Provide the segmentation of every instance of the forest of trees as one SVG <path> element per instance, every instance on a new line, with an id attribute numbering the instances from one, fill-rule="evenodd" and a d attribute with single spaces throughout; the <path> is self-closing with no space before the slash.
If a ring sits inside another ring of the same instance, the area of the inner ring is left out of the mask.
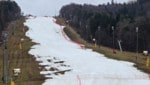
<path id="1" fill-rule="evenodd" d="M 1 35 L 3 30 L 5 30 L 10 22 L 17 19 L 21 16 L 21 11 L 20 7 L 16 4 L 16 2 L 8 0 L 9 1 L 0 1 L 0 35 Z"/>
<path id="2" fill-rule="evenodd" d="M 69 5 L 63 6 L 61 10 L 60 11 L 60 17 L 64 18 L 69 24 L 75 28 L 75 29 L 81 36 L 83 38 L 89 42 L 92 42 L 92 38 L 96 38 L 98 44 L 110 47 L 114 47 L 118 49 L 119 48 L 117 40 L 121 40 L 121 42 L 123 50 L 132 51 L 136 51 L 137 47 L 137 40 L 138 42 L 138 47 L 139 51 L 147 50 L 150 51 L 150 4 L 150 0 L 137 0 L 137 2 L 131 2 L 122 4 L 112 3 L 111 4 L 109 3 L 103 5 L 99 5 L 97 6 L 85 4 L 83 5 L 73 4 L 73 3 Z M 137 33 L 136 28 L 139 28 Z M 113 43 L 113 39 L 114 41 L 114 46 Z M 114 30 L 112 29 L 113 27 L 114 29 Z M 114 34 L 114 39 L 113 37 Z M 138 34 L 138 39 L 137 37 Z"/>

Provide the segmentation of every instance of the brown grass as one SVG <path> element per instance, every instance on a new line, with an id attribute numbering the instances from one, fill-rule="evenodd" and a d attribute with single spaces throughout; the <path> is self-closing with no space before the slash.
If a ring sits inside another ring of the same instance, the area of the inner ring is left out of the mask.
<path id="1" fill-rule="evenodd" d="M 103 54 L 107 57 L 113 59 L 127 61 L 135 63 L 135 65 L 134 66 L 138 68 L 140 70 L 147 73 L 150 73 L 150 67 L 147 67 L 146 64 L 147 57 L 148 57 L 150 56 L 145 56 L 140 53 L 139 52 L 138 56 L 135 54 L 137 53 L 129 52 L 121 52 L 117 50 L 116 51 L 115 49 L 116 53 L 113 53 L 113 49 L 111 48 L 106 47 L 101 45 L 102 46 L 96 46 L 95 48 L 94 44 L 86 42 L 86 41 L 81 38 L 79 34 L 75 31 L 73 27 L 69 26 L 65 21 L 64 19 L 58 17 L 54 17 L 57 19 L 57 23 L 58 23 L 62 25 L 66 26 L 64 30 L 69 37 L 74 41 L 79 42 L 85 45 L 86 48 L 92 48 L 93 50 Z M 137 59 L 135 58 L 137 57 Z"/>
<path id="2" fill-rule="evenodd" d="M 9 60 L 9 75 L 12 76 L 13 76 L 13 71 L 11 71 L 15 68 L 20 68 L 21 70 L 21 74 L 16 78 L 13 77 L 16 85 L 41 85 L 45 79 L 44 76 L 40 75 L 40 71 L 39 67 L 38 62 L 36 62 L 33 56 L 28 54 L 28 52 L 30 49 L 33 44 L 34 46 L 34 44 L 30 39 L 25 36 L 25 32 L 28 30 L 26 26 L 25 28 L 23 24 L 25 20 L 25 19 L 23 16 L 22 18 L 18 20 L 13 22 L 9 25 L 7 31 L 8 29 L 9 35 L 7 45 L 8 46 Z M 0 78 L 2 78 L 2 74 L 3 72 L 2 73 L 3 62 L 2 64 L 3 56 L 3 46 L 1 46 L 0 49 Z M 21 43 L 23 49 L 20 49 L 19 47 L 19 43 Z M 23 37 L 24 41 L 21 42 L 21 40 Z M 1 81 L 0 84 L 3 82 L 0 80 Z M 25 31 L 22 30 L 25 29 Z"/>

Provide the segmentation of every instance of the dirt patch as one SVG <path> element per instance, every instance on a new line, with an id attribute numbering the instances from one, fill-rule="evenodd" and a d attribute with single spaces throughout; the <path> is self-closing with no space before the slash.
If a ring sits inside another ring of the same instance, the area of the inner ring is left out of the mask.
<path id="1" fill-rule="evenodd" d="M 44 76 L 48 76 L 48 78 L 52 78 L 52 80 L 54 76 L 63 75 L 67 72 L 72 71 L 70 69 L 70 65 L 65 64 L 65 61 L 62 60 L 56 57 L 46 57 L 45 55 L 44 59 L 47 59 L 48 63 L 46 65 L 42 65 L 42 64 L 41 62 L 42 67 L 41 65 L 42 69 L 41 67 L 42 71 L 41 74 L 46 75 Z M 41 57 L 42 58 L 41 56 L 39 59 L 39 61 Z"/>
<path id="2" fill-rule="evenodd" d="M 56 72 L 53 74 L 58 75 L 60 74 L 63 75 L 67 72 L 71 71 L 71 69 L 67 70 L 65 70 Z"/>
<path id="3" fill-rule="evenodd" d="M 54 64 L 60 63 L 64 63 L 64 61 L 58 61 L 53 63 L 56 63 Z"/>

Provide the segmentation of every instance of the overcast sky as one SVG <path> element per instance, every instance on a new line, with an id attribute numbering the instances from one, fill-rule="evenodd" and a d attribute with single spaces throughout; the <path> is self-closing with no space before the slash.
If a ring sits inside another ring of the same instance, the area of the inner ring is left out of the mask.
<path id="1" fill-rule="evenodd" d="M 69 4 L 72 3 L 84 4 L 84 3 L 96 5 L 105 3 L 110 2 L 112 1 L 110 0 L 13 0 L 16 1 L 21 8 L 23 12 L 23 13 L 28 14 L 30 14 L 38 16 L 47 16 L 45 15 L 50 16 L 58 15 L 59 13 L 59 11 L 63 5 Z M 130 0 L 113 0 L 118 3 L 123 3 L 128 1 Z"/>

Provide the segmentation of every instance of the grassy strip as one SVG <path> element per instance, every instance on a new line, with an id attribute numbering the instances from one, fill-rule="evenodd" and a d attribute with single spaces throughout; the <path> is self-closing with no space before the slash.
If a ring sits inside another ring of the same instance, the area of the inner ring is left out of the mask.
<path id="1" fill-rule="evenodd" d="M 144 56 L 144 55 L 140 53 L 139 55 L 138 53 L 138 57 L 137 56 L 136 53 L 131 52 L 127 52 L 123 51 L 125 52 L 121 52 L 117 50 L 116 49 L 116 53 L 114 55 L 113 50 L 114 49 L 103 46 L 96 46 L 95 48 L 95 45 L 91 43 L 89 43 L 82 39 L 79 34 L 75 31 L 73 27 L 69 26 L 66 22 L 65 24 L 65 20 L 61 18 L 57 17 L 54 17 L 57 19 L 57 23 L 62 25 L 66 26 L 64 30 L 69 37 L 74 41 L 79 42 L 85 45 L 86 48 L 90 48 L 93 49 L 93 50 L 103 54 L 107 57 L 113 59 L 127 61 L 135 63 L 135 65 L 134 66 L 140 70 L 147 73 L 150 73 L 150 69 L 149 65 L 147 68 L 146 63 L 146 61 L 148 56 Z M 137 59 L 136 60 L 136 56 L 137 58 Z"/>
<path id="2" fill-rule="evenodd" d="M 13 76 L 13 71 L 11 71 L 15 68 L 20 68 L 21 70 L 21 74 L 17 77 L 13 77 L 14 80 L 16 85 L 41 85 L 45 79 L 44 76 L 40 75 L 40 71 L 39 67 L 38 62 L 36 62 L 34 57 L 33 56 L 28 54 L 29 49 L 30 51 L 31 46 L 35 44 L 36 43 L 31 42 L 31 41 L 27 36 L 26 38 L 25 34 L 28 29 L 28 28 L 23 25 L 24 21 L 25 23 L 25 18 L 23 17 L 18 20 L 13 22 L 9 25 L 7 30 L 8 30 L 9 35 L 8 36 L 8 40 L 7 44 L 8 48 L 9 62 L 9 75 L 12 76 Z M 3 65 L 2 63 L 3 57 L 3 46 L 1 46 L 0 49 L 0 66 L 2 69 Z M 0 70 L 0 78 L 2 78 L 3 73 L 1 68 Z M 19 46 L 20 42 L 22 46 L 22 48 L 21 50 Z M 2 83 L 1 81 L 0 79 L 0 83 Z M 22 42 L 21 40 L 22 38 Z"/>

